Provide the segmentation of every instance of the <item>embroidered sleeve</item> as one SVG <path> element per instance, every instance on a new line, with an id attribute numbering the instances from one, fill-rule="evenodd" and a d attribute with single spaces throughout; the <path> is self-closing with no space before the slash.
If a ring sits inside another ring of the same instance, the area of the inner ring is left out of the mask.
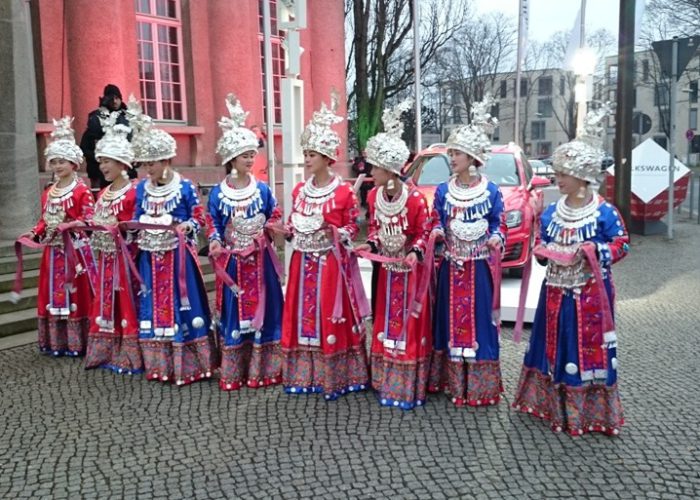
<path id="1" fill-rule="evenodd" d="M 45 211 L 47 194 L 44 192 L 41 198 L 41 215 L 37 223 L 31 230 L 35 235 L 36 237 L 41 238 L 43 237 L 46 231 L 46 223 L 43 217 Z"/>
<path id="2" fill-rule="evenodd" d="M 267 197 L 265 205 L 265 213 L 268 223 L 273 223 L 277 222 L 282 219 L 282 214 L 276 199 L 273 193 L 271 187 L 267 191 Z"/>
<path id="3" fill-rule="evenodd" d="M 195 236 L 200 230 L 205 223 L 205 218 L 203 206 L 201 204 L 198 192 L 196 188 L 192 183 L 188 183 L 189 185 L 188 193 L 185 198 L 187 206 L 187 213 L 190 214 L 190 218 L 186 221 L 192 226 L 192 235 Z"/>
<path id="4" fill-rule="evenodd" d="M 625 227 L 624 222 L 615 208 L 612 207 L 601 216 L 601 223 L 602 234 L 604 242 L 596 242 L 598 258 L 602 266 L 608 266 L 619 261 L 625 257 L 629 250 L 629 236 Z"/>
<path id="5" fill-rule="evenodd" d="M 341 241 L 346 245 L 351 243 L 356 237 L 359 231 L 357 220 L 359 213 L 359 206 L 357 198 L 354 191 L 348 187 L 348 194 L 344 209 L 343 218 L 343 224 L 339 229 Z"/>
<path id="6" fill-rule="evenodd" d="M 432 221 L 427 201 L 423 195 L 416 190 L 410 195 L 418 201 L 414 204 L 415 208 L 415 214 L 413 217 L 412 226 L 416 232 L 411 245 L 411 250 L 416 252 L 419 257 L 422 257 L 426 250 L 427 244 L 432 227 Z"/>
<path id="7" fill-rule="evenodd" d="M 143 184 L 141 183 L 136 186 L 136 195 L 135 208 L 133 218 L 134 221 L 139 221 L 140 217 L 144 214 L 143 205 L 143 199 L 144 193 Z"/>
<path id="8" fill-rule="evenodd" d="M 80 196 L 80 212 L 78 216 L 78 220 L 85 222 L 92 220 L 94 215 L 94 204 L 95 206 L 94 198 L 91 191 L 86 188 Z"/>
<path id="9" fill-rule="evenodd" d="M 371 246 L 374 253 L 378 251 L 379 244 L 378 237 L 379 226 L 375 215 L 376 189 L 375 187 L 367 194 L 367 203 L 368 207 L 367 216 L 368 227 L 367 234 L 367 243 Z"/>
<path id="10" fill-rule="evenodd" d="M 443 190 L 440 185 L 436 188 L 433 201 L 434 221 L 434 228 L 442 230 L 444 234 L 444 226 L 446 218 L 445 209 L 445 199 Z"/>
<path id="11" fill-rule="evenodd" d="M 205 228 L 207 239 L 208 237 L 209 242 L 216 240 L 216 241 L 223 242 L 222 234 L 224 233 L 223 219 L 221 211 L 219 207 L 218 198 L 215 194 L 214 190 L 212 190 L 208 199 L 207 208 L 207 213 L 205 218 L 206 230 Z"/>
<path id="12" fill-rule="evenodd" d="M 503 197 L 500 189 L 496 188 L 496 192 L 492 194 L 493 198 L 491 211 L 488 216 L 489 228 L 489 234 L 498 236 L 501 240 L 502 245 L 505 245 L 505 241 L 506 229 Z"/>

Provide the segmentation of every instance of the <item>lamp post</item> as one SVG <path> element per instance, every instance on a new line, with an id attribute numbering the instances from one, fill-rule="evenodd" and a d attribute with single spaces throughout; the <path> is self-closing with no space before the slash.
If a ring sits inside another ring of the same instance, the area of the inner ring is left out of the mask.
<path id="1" fill-rule="evenodd" d="M 574 72 L 577 76 L 574 91 L 577 109 L 576 132 L 578 136 L 582 131 L 585 115 L 587 111 L 587 104 L 592 95 L 592 84 L 593 74 L 596 63 L 596 57 L 592 50 L 586 47 L 581 47 L 576 52 L 573 62 Z"/>

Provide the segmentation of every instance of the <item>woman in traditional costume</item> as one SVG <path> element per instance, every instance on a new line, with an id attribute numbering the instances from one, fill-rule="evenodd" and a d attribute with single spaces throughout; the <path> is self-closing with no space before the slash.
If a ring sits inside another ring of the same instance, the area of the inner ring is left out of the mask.
<path id="1" fill-rule="evenodd" d="M 270 239 L 265 231 L 268 224 L 280 223 L 281 215 L 271 188 L 251 174 L 258 146 L 258 140 L 254 132 L 244 126 L 247 114 L 233 95 L 229 93 L 226 102 L 231 117 L 222 117 L 219 124 L 223 132 L 216 149 L 229 173 L 223 181 L 211 190 L 208 203 L 207 228 L 210 255 L 228 276 L 217 276 L 216 293 L 216 307 L 219 318 L 216 323 L 221 345 L 221 365 L 219 385 L 222 390 L 234 390 L 246 385 L 250 387 L 261 387 L 281 382 L 281 360 L 280 343 L 283 300 L 280 279 L 281 268 Z"/>
<path id="2" fill-rule="evenodd" d="M 353 188 L 330 170 L 337 157 L 341 139 L 330 127 L 343 119 L 334 114 L 335 104 L 330 110 L 323 103 L 320 110 L 314 113 L 301 138 L 307 180 L 298 184 L 293 191 L 292 210 L 288 227 L 293 247 L 284 308 L 282 338 L 284 391 L 288 393 L 323 393 L 326 400 L 333 400 L 348 392 L 365 389 L 368 381 L 368 371 L 365 345 L 364 316 L 370 314 L 357 269 L 349 257 L 348 248 L 357 234 L 358 203 Z"/>
<path id="3" fill-rule="evenodd" d="M 143 372 L 143 362 L 138 340 L 139 328 L 135 293 L 139 290 L 133 286 L 136 281 L 131 268 L 136 249 L 134 244 L 127 245 L 122 231 L 116 226 L 120 223 L 131 221 L 134 216 L 136 200 L 136 183 L 130 180 L 129 175 L 134 157 L 133 148 L 127 137 L 132 129 L 116 122 L 120 114 L 113 112 L 103 124 L 104 135 L 96 145 L 95 154 L 100 169 L 109 185 L 99 193 L 91 223 L 112 231 L 94 230 L 90 244 L 97 260 L 97 277 L 90 319 L 90 330 L 85 364 L 86 368 L 103 367 L 119 373 L 133 374 Z"/>
<path id="4" fill-rule="evenodd" d="M 581 135 L 574 140 L 558 147 L 553 154 L 553 167 L 562 197 L 546 209 L 541 216 L 541 244 L 535 250 L 535 255 L 548 265 L 513 406 L 518 410 L 548 420 L 554 431 L 564 431 L 575 436 L 594 431 L 617 436 L 623 423 L 623 415 L 617 384 L 617 339 L 614 326 L 614 290 L 611 265 L 627 255 L 629 237 L 618 211 L 595 192 L 599 184 L 600 167 L 604 154 L 602 147 L 602 120 L 607 112 L 605 107 L 588 113 Z"/>
<path id="5" fill-rule="evenodd" d="M 431 310 L 428 300 L 427 287 L 421 287 L 422 280 L 430 280 L 432 259 L 421 264 L 426 251 L 432 224 L 428 202 L 415 186 L 404 183 L 400 178 L 401 170 L 409 156 L 409 150 L 401 138 L 403 126 L 400 120 L 401 113 L 411 105 L 408 101 L 383 114 L 384 131 L 369 139 L 365 150 L 368 163 L 373 164 L 372 173 L 375 186 L 367 195 L 369 228 L 367 243 L 356 248 L 359 252 L 370 250 L 380 256 L 376 292 L 372 299 L 375 305 L 374 328 L 371 346 L 371 364 L 372 386 L 376 391 L 381 405 L 397 407 L 408 410 L 425 403 L 432 347 Z"/>
<path id="6" fill-rule="evenodd" d="M 447 141 L 447 150 L 453 174 L 450 179 L 437 187 L 434 199 L 434 208 L 437 217 L 435 230 L 444 242 L 444 252 L 438 272 L 434 325 L 434 350 L 431 371 L 431 391 L 445 390 L 456 406 L 474 406 L 491 405 L 499 403 L 502 387 L 499 353 L 499 325 L 498 303 L 492 299 L 499 294 L 501 253 L 504 245 L 505 227 L 502 218 L 504 203 L 499 187 L 479 171 L 488 159 L 485 152 L 490 143 L 488 136 L 496 122 L 489 114 L 491 100 L 488 95 L 485 100 L 474 105 L 472 123 L 454 130 Z"/>
<path id="7" fill-rule="evenodd" d="M 140 251 L 137 260 L 138 269 L 147 290 L 140 297 L 139 317 L 140 339 L 147 379 L 166 381 L 181 385 L 210 377 L 217 364 L 214 337 L 210 329 L 210 316 L 207 294 L 197 256 L 197 236 L 204 223 L 204 211 L 194 184 L 171 168 L 171 159 L 176 156 L 176 143 L 172 136 L 162 130 L 152 127 L 150 119 L 147 115 L 131 117 L 130 123 L 136 130 L 132 141 L 136 159 L 148 175 L 137 185 L 135 220 L 144 225 L 139 232 L 137 242 Z"/>
<path id="8" fill-rule="evenodd" d="M 55 130 L 51 133 L 52 141 L 45 150 L 47 168 L 52 170 L 57 182 L 44 191 L 41 198 L 41 218 L 32 230 L 22 236 L 45 244 L 40 267 L 37 304 L 38 326 L 38 343 L 41 351 L 56 356 L 78 356 L 85 354 L 92 290 L 88 271 L 94 271 L 87 238 L 82 234 L 69 232 L 70 241 L 64 239 L 62 233 L 70 230 L 71 226 L 82 224 L 93 216 L 94 199 L 90 190 L 76 174 L 83 161 L 83 153 L 76 143 L 71 125 L 73 118 L 68 116 L 54 122 Z M 78 250 L 65 249 L 64 242 Z"/>

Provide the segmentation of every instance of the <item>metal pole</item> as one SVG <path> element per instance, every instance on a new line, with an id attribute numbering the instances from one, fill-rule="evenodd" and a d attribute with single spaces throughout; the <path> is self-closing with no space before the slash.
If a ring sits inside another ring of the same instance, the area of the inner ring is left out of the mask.
<path id="1" fill-rule="evenodd" d="M 273 193 L 276 193 L 276 185 L 274 143 L 274 106 L 273 83 L 272 57 L 271 38 L 271 23 L 270 4 L 269 0 L 263 0 L 263 23 L 264 45 L 265 81 L 265 95 L 266 111 L 265 115 L 267 140 L 266 146 L 268 163 L 268 179 Z"/>
<path id="2" fill-rule="evenodd" d="M 694 173 L 691 171 L 689 175 L 690 179 L 689 178 L 690 183 L 689 202 L 689 220 L 692 220 L 693 216 L 694 208 L 694 194 L 695 184 Z"/>
<path id="3" fill-rule="evenodd" d="M 577 136 L 582 132 L 585 116 L 587 109 L 587 96 L 584 96 L 588 89 L 581 91 L 580 89 L 583 87 L 579 87 L 579 96 L 577 97 L 578 101 L 577 108 L 577 123 L 576 132 Z M 585 37 L 585 22 L 586 0 L 581 0 L 580 13 L 580 34 L 579 47 L 581 50 L 585 48 L 586 44 Z M 585 86 L 587 75 L 577 75 L 578 86 Z"/>
<path id="4" fill-rule="evenodd" d="M 417 154 L 422 148 L 422 123 L 421 88 L 421 75 L 420 52 L 420 7 L 419 0 L 413 0 L 414 12 L 414 63 L 415 85 L 415 109 L 416 126 L 415 148 Z"/>
<path id="5" fill-rule="evenodd" d="M 619 5 L 618 71 L 615 125 L 615 135 L 614 154 L 615 158 L 614 197 L 615 203 L 627 227 L 631 225 L 631 169 L 632 147 L 632 132 L 631 128 L 633 109 L 634 77 L 635 5 L 635 1 L 625 0 L 620 0 Z M 639 112 L 638 123 L 639 139 L 641 143 L 642 119 L 642 114 Z"/>
<path id="6" fill-rule="evenodd" d="M 673 218 L 674 196 L 675 148 L 676 99 L 677 99 L 677 73 L 678 51 L 678 37 L 674 35 L 672 47 L 672 57 L 670 101 L 669 150 L 669 177 L 668 200 L 668 227 L 667 236 L 669 240 L 673 240 Z"/>
<path id="7" fill-rule="evenodd" d="M 514 142 L 524 147 L 524 144 L 521 144 L 520 131 L 520 84 L 522 67 L 523 49 L 523 4 L 524 0 L 519 0 L 518 34 L 517 56 L 516 69 L 515 94 L 514 132 Z"/>

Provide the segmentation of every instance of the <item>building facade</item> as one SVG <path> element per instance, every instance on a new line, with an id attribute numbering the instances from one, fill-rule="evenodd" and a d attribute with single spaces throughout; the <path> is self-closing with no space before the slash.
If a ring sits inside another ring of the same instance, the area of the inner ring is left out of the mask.
<path id="1" fill-rule="evenodd" d="M 667 149 L 670 126 L 670 92 L 669 79 L 662 77 L 655 54 L 650 50 L 635 52 L 635 86 L 633 99 L 634 109 L 633 127 L 634 133 L 634 147 L 648 138 L 652 138 L 663 147 Z M 690 166 L 700 165 L 700 140 L 696 138 L 694 143 L 686 137 L 691 131 L 694 136 L 699 136 L 698 121 L 698 86 L 700 82 L 700 52 L 696 52 L 680 76 L 677 85 L 675 141 L 676 157 Z M 606 58 L 605 80 L 595 88 L 596 99 L 616 102 L 617 69 L 617 56 Z M 610 117 L 607 142 L 612 148 L 615 126 L 614 117 Z"/>
<path id="2" fill-rule="evenodd" d="M 516 142 L 532 157 L 548 157 L 557 146 L 570 140 L 575 134 L 575 111 L 574 92 L 575 76 L 571 72 L 558 69 L 541 69 L 521 72 L 519 138 L 515 137 L 516 72 L 507 72 L 484 76 L 480 87 L 495 98 L 496 104 L 491 112 L 499 119 L 499 125 L 491 138 L 494 143 Z M 466 107 L 457 90 L 460 82 L 448 82 L 441 87 L 442 100 L 443 136 L 446 137 L 453 128 L 463 123 L 468 123 Z"/>
<path id="3" fill-rule="evenodd" d="M 280 78 L 284 75 L 283 31 L 277 30 L 276 0 L 29 0 L 36 86 L 38 117 L 36 128 L 39 152 L 51 128 L 51 118 L 72 114 L 78 141 L 86 125 L 88 113 L 97 107 L 103 87 L 110 82 L 121 89 L 125 101 L 133 92 L 159 126 L 173 135 L 177 141 L 178 155 L 173 162 L 193 178 L 220 162 L 215 153 L 215 145 L 220 133 L 216 121 L 226 113 L 225 96 L 233 91 L 249 113 L 247 124 L 265 130 L 264 75 L 262 10 L 264 1 L 269 1 L 272 18 L 273 77 L 276 157 L 281 158 Z M 304 81 L 304 116 L 305 122 L 322 101 L 328 102 L 332 88 L 341 93 L 339 114 L 346 115 L 343 1 L 307 0 L 307 28 L 300 32 L 302 49 L 300 78 Z M 347 136 L 347 124 L 343 122 L 337 126 L 342 138 Z"/>

